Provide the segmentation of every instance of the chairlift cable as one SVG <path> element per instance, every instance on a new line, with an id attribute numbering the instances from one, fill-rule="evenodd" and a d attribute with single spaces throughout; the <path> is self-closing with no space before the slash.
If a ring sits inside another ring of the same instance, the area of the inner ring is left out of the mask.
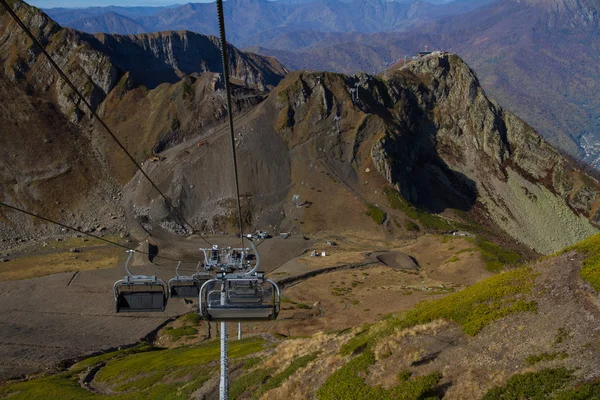
<path id="1" fill-rule="evenodd" d="M 149 182 L 181 220 L 191 228 L 193 233 L 198 233 L 207 244 L 212 245 L 207 239 L 203 237 L 200 231 L 196 229 L 193 225 L 186 220 L 172 203 L 170 199 L 164 194 L 142 168 L 141 166 L 118 139 L 112 131 L 96 112 L 88 101 L 84 97 L 78 88 L 72 82 L 62 69 L 58 65 L 40 42 L 23 22 L 11 7 L 7 4 L 6 0 L 0 0 L 0 2 L 16 22 L 33 42 L 42 52 L 61 77 L 74 92 L 89 110 L 91 114 L 117 144 L 121 150 L 123 150 L 130 160 Z"/>
<path id="2" fill-rule="evenodd" d="M 150 253 L 134 249 L 116 242 L 106 239 L 100 236 L 95 235 L 50 219 L 14 206 L 8 204 L 0 201 L 0 205 L 13 210 L 39 219 L 61 227 L 67 229 L 74 231 L 79 233 L 93 238 L 110 244 L 116 246 L 142 254 L 147 255 L 152 255 Z M 167 260 L 175 262 L 181 261 L 175 259 L 163 256 L 153 255 L 155 258 Z"/>
<path id="3" fill-rule="evenodd" d="M 237 165 L 237 161 L 235 145 L 234 124 L 233 119 L 231 93 L 231 88 L 229 76 L 229 70 L 226 38 L 223 5 L 222 0 L 216 0 L 220 36 L 220 40 L 223 69 L 223 75 L 225 84 L 228 120 L 229 126 L 233 165 L 238 214 L 239 231 L 242 245 L 244 249 L 243 221 L 241 211 L 241 205 L 238 174 Z"/>

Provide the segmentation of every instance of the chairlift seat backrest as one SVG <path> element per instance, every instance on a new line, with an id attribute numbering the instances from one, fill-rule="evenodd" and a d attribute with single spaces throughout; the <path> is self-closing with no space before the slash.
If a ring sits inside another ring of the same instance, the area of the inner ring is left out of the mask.
<path id="1" fill-rule="evenodd" d="M 200 290 L 200 286 L 198 282 L 194 284 L 188 285 L 171 285 L 170 290 L 170 298 L 197 298 Z"/>
<path id="2" fill-rule="evenodd" d="M 165 284 L 155 276 L 127 276 L 122 280 L 117 282 L 114 286 L 116 306 L 116 312 L 161 312 L 165 310 L 167 299 Z"/>
<path id="3" fill-rule="evenodd" d="M 201 285 L 207 280 L 212 279 L 210 275 L 202 272 L 198 269 L 203 265 L 199 262 L 196 271 L 193 276 L 187 276 L 179 275 L 179 268 L 182 262 L 178 262 L 176 269 L 176 276 L 168 281 L 169 292 L 170 298 L 197 298 L 199 294 Z"/>
<path id="4" fill-rule="evenodd" d="M 213 321 L 267 321 L 276 319 L 279 312 L 280 302 L 279 290 L 274 282 L 266 279 L 261 274 L 260 278 L 254 276 L 250 278 L 246 277 L 242 278 L 223 276 L 219 279 L 213 279 L 202 286 L 200 294 L 200 311 L 203 318 Z"/>
<path id="5" fill-rule="evenodd" d="M 166 298 L 162 289 L 156 291 L 134 292 L 127 292 L 119 294 L 116 307 L 116 312 L 163 312 L 166 305 Z"/>
<path id="6" fill-rule="evenodd" d="M 195 298 L 199 295 L 200 287 L 200 282 L 193 277 L 183 276 L 179 276 L 168 281 L 169 290 L 170 298 Z"/>
<path id="7" fill-rule="evenodd" d="M 134 275 L 129 271 L 129 263 L 133 255 L 134 251 L 129 251 L 129 255 L 125 267 L 128 275 L 113 284 L 113 290 L 115 302 L 115 309 L 117 313 L 122 312 L 163 312 L 166 306 L 168 295 L 168 288 L 167 284 L 156 276 Z"/>

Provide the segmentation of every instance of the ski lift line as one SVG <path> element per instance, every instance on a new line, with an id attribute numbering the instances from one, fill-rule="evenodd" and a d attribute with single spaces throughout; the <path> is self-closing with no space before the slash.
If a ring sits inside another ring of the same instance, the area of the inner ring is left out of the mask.
<path id="1" fill-rule="evenodd" d="M 13 210 L 39 219 L 61 227 L 67 229 L 74 231 L 79 233 L 93 238 L 110 244 L 116 246 L 123 248 L 129 251 L 134 251 L 138 253 L 151 256 L 151 254 L 147 252 L 136 250 L 127 246 L 118 243 L 104 238 L 99 236 L 94 235 L 81 230 L 61 223 L 31 212 L 22 209 L 8 204 L 0 201 L 0 205 Z M 172 258 L 156 255 L 152 255 L 158 259 L 162 259 L 175 262 L 179 262 L 181 261 Z"/>
<path id="2" fill-rule="evenodd" d="M 168 206 L 175 212 L 180 219 L 192 229 L 193 233 L 199 232 L 195 227 L 186 220 L 174 206 L 171 201 L 158 187 L 147 174 L 119 140 L 108 126 L 95 111 L 79 90 L 46 50 L 39 40 L 36 38 L 11 7 L 7 4 L 6 0 L 0 0 L 0 2 L 15 21 L 22 29 L 26 34 L 41 51 L 56 71 L 67 84 L 74 92 L 89 110 L 94 119 L 100 124 L 123 152 L 127 155 L 130 160 L 143 175 L 151 184 L 156 191 L 163 197 Z M 208 245 L 213 245 L 200 234 L 200 236 Z"/>
<path id="3" fill-rule="evenodd" d="M 216 0 L 217 13 L 219 26 L 222 62 L 223 66 L 223 75 L 225 83 L 226 96 L 228 120 L 230 132 L 230 138 L 231 144 L 234 175 L 234 181 L 236 193 L 238 213 L 238 222 L 241 241 L 241 247 L 244 248 L 243 221 L 242 219 L 240 194 L 235 143 L 234 125 L 233 118 L 232 109 L 231 88 L 229 76 L 229 71 L 226 36 L 225 27 L 223 7 L 223 0 Z"/>

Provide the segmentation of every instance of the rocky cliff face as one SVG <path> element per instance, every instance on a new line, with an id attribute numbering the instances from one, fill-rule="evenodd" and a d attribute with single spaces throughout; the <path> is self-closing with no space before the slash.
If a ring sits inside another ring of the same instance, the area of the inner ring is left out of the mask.
<path id="1" fill-rule="evenodd" d="M 152 88 L 162 83 L 174 83 L 187 75 L 205 72 L 216 72 L 221 71 L 222 67 L 219 38 L 186 31 L 179 31 L 125 36 L 100 34 L 93 36 L 97 41 L 91 41 L 92 45 L 100 52 L 109 56 L 112 61 L 122 70 L 130 72 L 133 79 Z M 229 45 L 230 68 L 231 78 L 241 84 L 265 91 L 273 88 L 288 71 L 276 60 L 271 57 L 265 57 L 250 53 L 244 53 Z"/>
<path id="2" fill-rule="evenodd" d="M 271 96 L 276 96 L 280 114 L 275 126 L 291 148 L 307 141 L 328 136 L 339 137 L 341 153 L 349 154 L 339 159 L 345 164 L 346 175 L 360 183 L 365 170 L 374 168 L 410 202 L 433 213 L 447 213 L 451 210 L 484 215 L 514 239 L 542 253 L 552 252 L 594 233 L 600 220 L 597 201 L 600 190 L 598 182 L 579 171 L 546 142 L 530 127 L 487 97 L 474 74 L 460 58 L 454 55 L 432 55 L 410 64 L 391 77 L 388 82 L 368 75 L 360 75 L 351 78 L 330 74 L 324 76 L 312 74 L 290 75 Z M 336 116 L 340 118 L 340 133 L 331 130 L 335 125 Z M 347 128 L 353 132 L 344 140 Z"/>
<path id="3" fill-rule="evenodd" d="M 577 170 L 528 125 L 511 113 L 504 110 L 485 95 L 476 77 L 466 64 L 455 55 L 428 57 L 408 66 L 402 73 L 412 74 L 408 81 L 417 102 L 424 115 L 422 124 L 431 125 L 434 133 L 432 141 L 436 151 L 452 170 L 472 180 L 477 201 L 486 208 L 490 218 L 517 239 L 544 253 L 554 250 L 551 240 L 547 240 L 548 230 L 558 229 L 562 238 L 559 242 L 560 246 L 576 241 L 594 232 L 587 219 L 597 226 L 600 221 L 596 200 L 600 192 L 600 186 L 596 181 Z"/>

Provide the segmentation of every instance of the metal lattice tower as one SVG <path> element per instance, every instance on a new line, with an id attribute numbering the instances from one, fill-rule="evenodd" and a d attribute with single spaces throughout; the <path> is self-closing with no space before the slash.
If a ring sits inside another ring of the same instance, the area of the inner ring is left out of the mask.
<path id="1" fill-rule="evenodd" d="M 229 398 L 228 394 L 229 390 L 228 369 L 228 324 L 225 322 L 220 322 L 220 336 L 221 344 L 220 367 L 221 371 L 220 382 L 220 400 L 228 400 Z M 226 304 L 226 296 L 225 287 L 223 284 L 221 295 L 221 304 L 224 305 Z"/>

